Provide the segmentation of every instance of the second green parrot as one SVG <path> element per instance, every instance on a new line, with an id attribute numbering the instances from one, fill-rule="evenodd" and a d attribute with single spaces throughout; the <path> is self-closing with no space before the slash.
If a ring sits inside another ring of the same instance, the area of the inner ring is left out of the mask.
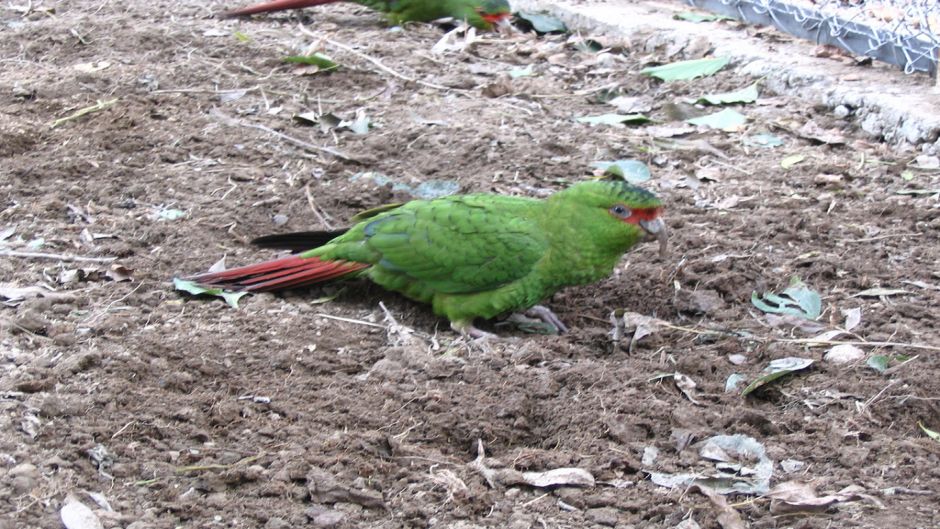
<path id="1" fill-rule="evenodd" d="M 457 195 L 378 208 L 358 215 L 350 229 L 333 232 L 305 232 L 263 237 L 253 242 L 261 246 L 306 251 L 280 259 L 219 272 L 201 274 L 190 278 L 201 285 L 254 292 L 276 290 L 350 277 L 366 277 L 381 286 L 432 306 L 434 313 L 447 318 L 455 330 L 477 338 L 488 334 L 474 327 L 475 318 L 488 319 L 515 312 L 525 312 L 565 331 L 565 326 L 550 310 L 536 305 L 563 287 L 595 282 L 609 276 L 624 253 L 641 240 L 652 237 L 658 239 L 664 252 L 667 231 L 661 217 L 662 203 L 654 194 L 621 181 L 597 180 L 577 183 L 544 199 L 485 194 Z"/>
<path id="2" fill-rule="evenodd" d="M 392 24 L 397 25 L 411 21 L 426 22 L 449 17 L 459 20 L 465 20 L 469 24 L 479 29 L 490 29 L 500 21 L 508 18 L 510 14 L 510 7 L 507 0 L 348 0 L 385 13 Z M 296 9 L 338 2 L 343 0 L 274 0 L 226 12 L 224 16 L 240 16 L 284 10 Z"/>

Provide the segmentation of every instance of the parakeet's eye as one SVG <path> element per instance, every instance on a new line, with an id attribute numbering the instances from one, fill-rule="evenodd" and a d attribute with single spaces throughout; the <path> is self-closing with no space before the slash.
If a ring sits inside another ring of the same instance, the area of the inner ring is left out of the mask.
<path id="1" fill-rule="evenodd" d="M 629 218 L 631 214 L 631 210 L 621 204 L 617 204 L 609 209 L 609 212 L 616 217 L 623 219 Z"/>

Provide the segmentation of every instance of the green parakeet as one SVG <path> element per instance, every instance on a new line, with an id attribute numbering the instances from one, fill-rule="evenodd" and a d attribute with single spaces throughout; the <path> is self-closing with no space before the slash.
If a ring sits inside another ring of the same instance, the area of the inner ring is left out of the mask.
<path id="1" fill-rule="evenodd" d="M 511 8 L 506 0 L 350 0 L 387 14 L 389 21 L 397 25 L 410 21 L 429 21 L 449 17 L 459 20 L 465 20 L 471 25 L 479 29 L 490 29 L 498 22 L 509 17 Z M 226 12 L 224 16 L 238 16 L 308 7 L 338 2 L 344 0 L 275 0 Z"/>
<path id="2" fill-rule="evenodd" d="M 352 227 L 334 232 L 304 232 L 263 237 L 254 241 L 259 246 L 306 251 L 288 257 L 224 271 L 201 274 L 190 278 L 201 285 L 253 292 L 276 290 L 351 277 L 366 277 L 381 286 L 432 306 L 434 313 L 447 318 L 455 330 L 476 337 L 488 335 L 474 327 L 474 319 L 525 311 L 555 326 L 561 333 L 567 329 L 552 312 L 536 305 L 563 287 L 592 283 L 609 276 L 624 253 L 640 241 L 654 236 L 665 251 L 666 231 L 661 215 L 662 203 L 655 195 L 622 181 L 594 180 L 577 183 L 544 199 L 484 194 L 457 195 L 382 207 L 356 215 Z"/>

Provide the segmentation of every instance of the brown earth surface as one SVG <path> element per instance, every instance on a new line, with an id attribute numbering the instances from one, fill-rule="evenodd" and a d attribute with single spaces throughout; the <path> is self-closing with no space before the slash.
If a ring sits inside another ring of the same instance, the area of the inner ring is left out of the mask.
<path id="1" fill-rule="evenodd" d="M 208 1 L 70 2 L 5 2 L 0 8 L 0 275 L 5 303 L 0 309 L 0 528 L 61 527 L 60 510 L 71 493 L 110 527 L 663 527 L 733 524 L 735 511 L 751 527 L 938 527 L 940 448 L 917 424 L 940 431 L 940 215 L 938 170 L 911 168 L 914 157 L 858 135 L 856 124 L 796 98 L 764 92 L 756 103 L 737 108 L 751 118 L 742 131 L 681 130 L 681 118 L 711 110 L 686 103 L 702 94 L 734 90 L 752 83 L 729 68 L 703 81 L 663 83 L 637 73 L 651 63 L 698 57 L 708 50 L 645 50 L 642 37 L 596 39 L 608 50 L 600 53 L 583 37 L 488 34 L 468 47 L 432 52 L 444 30 L 422 23 L 391 31 L 375 12 L 350 4 L 245 20 L 219 20 L 212 14 L 231 5 Z M 540 197 L 590 175 L 593 161 L 642 159 L 654 172 L 647 186 L 664 197 L 672 252 L 662 259 L 649 243 L 628 254 L 611 278 L 593 286 L 566 289 L 547 301 L 573 331 L 557 338 L 489 324 L 504 340 L 471 344 L 424 307 L 365 283 L 245 297 L 236 311 L 215 297 L 190 297 L 172 289 L 171 277 L 205 269 L 224 255 L 231 266 L 273 256 L 247 242 L 265 233 L 338 226 L 359 210 L 410 197 L 407 191 L 428 180 L 460 189 Z M 714 474 L 716 466 L 699 455 L 704 439 L 732 433 L 752 437 L 773 461 L 772 487 L 791 481 L 814 483 L 820 495 L 856 488 L 809 514 L 756 495 L 730 495 L 725 511 L 694 486 L 671 490 L 652 483 L 649 472 Z M 819 324 L 765 315 L 751 304 L 752 292 L 779 291 L 796 275 L 823 297 Z M 724 389 L 731 374 L 755 381 L 771 359 L 813 358 L 813 365 L 747 395 Z M 604 101 L 619 92 L 658 123 L 618 128 L 577 123 L 574 118 L 618 111 Z M 842 364 L 822 358 L 833 345 L 794 341 L 847 326 L 843 312 L 861 308 L 859 325 L 829 340 L 858 342 L 863 356 Z M 538 471 L 577 467 L 593 475 L 594 486 L 534 487 L 519 472 Z M 641 340 L 610 340 L 615 309 L 657 318 Z M 344 65 L 330 74 L 283 63 L 282 57 L 319 50 Z M 295 120 L 297 114 L 355 120 L 358 112 L 373 124 L 366 134 Z M 106 108 L 50 126 L 79 109 L 114 100 Z M 784 141 L 774 149 L 749 144 L 761 132 Z M 890 359 L 884 374 L 865 364 L 875 354 Z M 698 385 L 686 395 L 676 385 L 687 377 Z M 94 257 L 100 261 L 64 261 L 54 255 Z M 857 295 L 873 287 L 896 291 L 873 296 Z M 797 154 L 803 159 L 786 169 L 780 161 Z M 475 464 L 480 440 L 487 457 Z"/>

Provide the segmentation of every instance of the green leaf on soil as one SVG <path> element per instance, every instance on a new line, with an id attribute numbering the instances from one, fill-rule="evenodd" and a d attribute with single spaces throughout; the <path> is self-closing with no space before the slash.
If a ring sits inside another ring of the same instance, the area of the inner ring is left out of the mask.
<path id="1" fill-rule="evenodd" d="M 284 61 L 290 63 L 316 66 L 323 72 L 333 71 L 339 69 L 340 65 L 327 56 L 319 53 L 313 53 L 313 54 L 301 56 L 289 56 L 284 58 Z"/>
<path id="2" fill-rule="evenodd" d="M 641 124 L 653 121 L 643 114 L 603 114 L 594 116 L 585 116 L 577 118 L 577 122 L 586 123 L 592 125 L 602 125 L 621 126 L 627 124 Z"/>
<path id="3" fill-rule="evenodd" d="M 805 156 L 800 154 L 796 154 L 785 157 L 781 160 L 780 165 L 783 169 L 788 170 L 797 164 L 805 160 Z"/>
<path id="4" fill-rule="evenodd" d="M 711 76 L 728 64 L 730 58 L 724 57 L 723 58 L 701 59 L 682 61 L 667 64 L 659 66 L 643 68 L 640 72 L 642 74 L 652 76 L 667 82 L 682 80 L 689 80 L 701 77 Z"/>
<path id="5" fill-rule="evenodd" d="M 238 302 L 240 298 L 247 294 L 246 292 L 235 292 L 229 291 L 219 288 L 208 288 L 201 286 L 195 282 L 178 278 L 173 278 L 174 287 L 178 290 L 184 291 L 193 295 L 209 295 L 223 298 L 227 304 L 233 308 L 238 308 Z"/>
<path id="6" fill-rule="evenodd" d="M 712 105 L 718 105 L 742 103 L 752 103 L 756 101 L 759 96 L 757 85 L 758 84 L 754 83 L 746 87 L 736 91 L 712 94 L 706 94 L 694 102 Z"/>
<path id="7" fill-rule="evenodd" d="M 736 391 L 738 387 L 741 383 L 745 381 L 745 377 L 743 375 L 736 373 L 731 373 L 726 380 L 725 388 L 725 392 L 728 393 Z"/>
<path id="8" fill-rule="evenodd" d="M 749 136 L 744 139 L 744 143 L 749 146 L 767 148 L 773 148 L 781 146 L 785 143 L 778 136 L 765 132 Z"/>
<path id="9" fill-rule="evenodd" d="M 323 296 L 309 301 L 309 304 L 313 305 L 322 304 L 328 303 L 334 300 L 346 291 L 345 287 L 339 289 L 335 292 L 329 295 Z"/>
<path id="10" fill-rule="evenodd" d="M 879 372 L 879 373 L 883 373 L 887 370 L 889 362 L 889 357 L 886 355 L 873 355 L 867 360 L 866 364 L 873 369 Z"/>
<path id="11" fill-rule="evenodd" d="M 791 280 L 789 287 L 779 294 L 768 293 L 758 296 L 757 292 L 752 292 L 751 300 L 753 305 L 765 313 L 787 314 L 811 320 L 817 319 L 821 313 L 821 299 L 818 293 L 806 287 L 798 277 L 794 276 Z"/>
<path id="12" fill-rule="evenodd" d="M 902 179 L 906 181 L 910 181 L 914 179 L 915 177 L 913 171 L 907 170 L 903 171 L 902 171 L 901 175 L 900 175 Z"/>
<path id="13" fill-rule="evenodd" d="M 674 15 L 672 19 L 687 21 L 697 23 L 730 20 L 735 20 L 732 18 L 724 15 L 699 13 L 690 11 L 685 11 Z"/>
<path id="14" fill-rule="evenodd" d="M 719 112 L 699 117 L 686 120 L 690 124 L 698 126 L 704 126 L 730 132 L 740 131 L 748 118 L 742 114 L 732 109 L 725 109 Z"/>
<path id="15" fill-rule="evenodd" d="M 165 208 L 167 209 L 162 209 L 158 212 L 158 216 L 160 219 L 174 221 L 172 220 L 177 220 L 186 216 L 185 212 L 181 210 L 172 208 Z"/>
<path id="16" fill-rule="evenodd" d="M 606 161 L 594 162 L 591 166 L 602 170 L 604 175 L 614 176 L 624 180 L 632 184 L 639 184 L 649 181 L 651 177 L 651 172 L 648 166 L 643 162 L 636 160 L 619 160 L 610 162 Z"/>
<path id="17" fill-rule="evenodd" d="M 527 22 L 538 33 L 566 33 L 568 29 L 564 22 L 553 16 L 545 13 L 521 11 L 515 14 L 519 18 Z"/>
<path id="18" fill-rule="evenodd" d="M 530 64 L 524 68 L 514 68 L 509 71 L 509 76 L 512 78 L 530 77 L 534 75 L 533 65 Z"/>
<path id="19" fill-rule="evenodd" d="M 239 31 L 235 31 L 233 34 L 236 39 L 240 42 L 245 43 L 250 42 L 251 40 L 250 36 L 243 32 Z"/>
<path id="20" fill-rule="evenodd" d="M 940 432 L 935 431 L 931 430 L 924 426 L 922 422 L 918 421 L 918 425 L 924 432 L 927 436 L 936 441 L 940 442 Z"/>
<path id="21" fill-rule="evenodd" d="M 814 361 L 811 359 L 795 357 L 788 357 L 774 360 L 764 369 L 764 375 L 754 381 L 743 390 L 741 395 L 745 396 L 751 393 L 757 389 L 770 383 L 791 373 L 802 370 L 812 365 Z"/>
<path id="22" fill-rule="evenodd" d="M 371 120 L 366 116 L 365 112 L 357 112 L 355 119 L 351 121 L 345 121 L 340 124 L 339 128 L 344 126 L 354 133 L 354 134 L 361 135 L 367 134 L 371 126 Z"/>
<path id="23" fill-rule="evenodd" d="M 99 99 L 96 104 L 86 107 L 80 109 L 65 117 L 57 119 L 51 123 L 51 128 L 55 128 L 70 121 L 75 120 L 89 114 L 106 109 L 118 102 L 119 98 L 115 98 L 103 101 Z"/>

